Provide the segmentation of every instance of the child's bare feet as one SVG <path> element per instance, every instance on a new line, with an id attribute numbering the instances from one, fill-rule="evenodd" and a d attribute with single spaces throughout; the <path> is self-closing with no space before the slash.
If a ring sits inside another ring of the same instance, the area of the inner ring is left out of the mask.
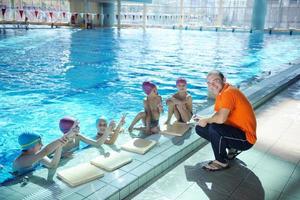
<path id="1" fill-rule="evenodd" d="M 159 133 L 160 132 L 160 128 L 157 126 L 152 128 L 151 129 L 151 133 L 154 134 Z"/>

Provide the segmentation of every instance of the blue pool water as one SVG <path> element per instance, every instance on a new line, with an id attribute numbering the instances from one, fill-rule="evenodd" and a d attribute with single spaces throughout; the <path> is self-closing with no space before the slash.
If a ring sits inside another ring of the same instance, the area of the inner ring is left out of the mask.
<path id="1" fill-rule="evenodd" d="M 21 131 L 28 130 L 41 134 L 45 144 L 61 136 L 58 126 L 59 119 L 66 115 L 76 116 L 81 121 L 81 130 L 90 137 L 96 133 L 95 122 L 96 118 L 103 115 L 110 119 L 118 119 L 122 113 L 128 113 L 126 127 L 130 122 L 136 113 L 142 109 L 142 100 L 144 95 L 141 89 L 141 83 L 145 80 L 151 80 L 158 84 L 160 94 L 165 98 L 176 90 L 174 86 L 177 77 L 185 77 L 189 84 L 189 90 L 193 97 L 195 103 L 201 103 L 205 100 L 207 92 L 205 81 L 206 73 L 214 68 L 224 71 L 230 82 L 237 85 L 243 82 L 263 77 L 267 71 L 278 72 L 288 67 L 286 63 L 291 62 L 300 57 L 300 36 L 251 34 L 245 33 L 182 31 L 178 30 L 152 29 L 145 31 L 137 29 L 126 29 L 119 31 L 115 29 L 87 30 L 57 29 L 59 30 L 35 30 L 14 32 L 8 31 L 5 36 L 0 34 L 0 130 L 0 162 L 4 167 L 0 172 L 0 182 L 7 178 L 11 169 L 11 163 L 18 153 L 18 147 L 17 138 Z"/>

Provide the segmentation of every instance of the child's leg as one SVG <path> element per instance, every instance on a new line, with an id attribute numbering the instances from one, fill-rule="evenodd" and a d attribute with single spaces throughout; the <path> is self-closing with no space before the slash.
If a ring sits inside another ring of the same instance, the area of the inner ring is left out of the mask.
<path id="1" fill-rule="evenodd" d="M 156 127 L 151 128 L 151 133 L 154 134 L 161 132 L 160 131 L 160 130 L 159 126 L 154 126 Z"/>
<path id="2" fill-rule="evenodd" d="M 133 128 L 138 121 L 142 119 L 144 122 L 146 115 L 146 113 L 145 112 L 141 112 L 139 113 L 138 113 L 132 122 L 128 129 L 129 132 L 132 132 Z"/>
<path id="3" fill-rule="evenodd" d="M 174 108 L 174 113 L 175 117 L 177 120 L 178 121 L 182 121 L 180 112 L 179 111 L 177 107 L 177 105 L 175 105 Z"/>
<path id="4" fill-rule="evenodd" d="M 187 109 L 186 105 L 182 105 L 182 104 L 180 105 L 176 105 L 176 107 L 180 116 L 181 120 L 186 123 L 187 122 L 191 119 L 192 115 L 192 113 L 189 113 L 191 112 Z"/>
<path id="5" fill-rule="evenodd" d="M 173 114 L 174 114 L 175 105 L 172 101 L 168 101 L 167 103 L 168 107 L 168 117 L 165 123 L 165 124 L 169 124 Z"/>

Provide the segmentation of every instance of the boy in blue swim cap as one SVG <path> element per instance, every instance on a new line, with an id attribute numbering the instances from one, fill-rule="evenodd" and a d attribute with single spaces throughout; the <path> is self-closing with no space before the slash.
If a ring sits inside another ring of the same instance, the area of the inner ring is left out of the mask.
<path id="1" fill-rule="evenodd" d="M 57 167 L 61 157 L 62 147 L 67 143 L 68 139 L 67 137 L 63 137 L 54 141 L 42 148 L 43 144 L 42 143 L 41 137 L 37 134 L 30 132 L 24 132 L 19 136 L 18 141 L 21 147 L 22 152 L 15 160 L 13 163 L 13 169 L 16 174 L 20 175 L 30 171 L 34 170 L 37 165 L 42 164 L 48 168 L 53 168 Z M 51 159 L 47 156 L 52 153 L 54 152 L 54 157 Z"/>

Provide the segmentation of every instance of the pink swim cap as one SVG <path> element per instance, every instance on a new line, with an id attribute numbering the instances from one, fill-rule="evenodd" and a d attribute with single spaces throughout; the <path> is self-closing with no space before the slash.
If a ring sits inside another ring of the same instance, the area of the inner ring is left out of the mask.
<path id="1" fill-rule="evenodd" d="M 156 87 L 154 83 L 147 81 L 143 82 L 143 83 L 142 87 L 144 92 L 148 95 L 151 93 L 152 89 Z"/>
<path id="2" fill-rule="evenodd" d="M 186 79 L 182 78 L 178 78 L 176 81 L 176 86 L 181 83 L 187 85 L 187 83 Z"/>
<path id="3" fill-rule="evenodd" d="M 68 132 L 69 132 L 76 120 L 77 119 L 72 118 L 74 117 L 69 117 L 67 116 L 65 117 L 64 117 L 60 120 L 59 125 L 60 130 L 65 134 Z"/>

